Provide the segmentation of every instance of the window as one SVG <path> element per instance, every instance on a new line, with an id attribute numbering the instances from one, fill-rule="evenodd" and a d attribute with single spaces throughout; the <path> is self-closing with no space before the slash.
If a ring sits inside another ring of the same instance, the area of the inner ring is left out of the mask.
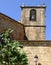
<path id="1" fill-rule="evenodd" d="M 30 21 L 36 21 L 36 11 L 37 10 L 34 9 L 30 10 Z"/>

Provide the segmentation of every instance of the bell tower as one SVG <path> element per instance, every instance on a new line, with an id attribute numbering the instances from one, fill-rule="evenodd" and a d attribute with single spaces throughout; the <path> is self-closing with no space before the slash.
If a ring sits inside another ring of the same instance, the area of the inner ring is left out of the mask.
<path id="1" fill-rule="evenodd" d="M 46 37 L 45 31 L 46 31 L 45 18 L 45 14 L 46 6 L 45 5 L 39 6 L 26 6 L 22 5 L 21 8 L 22 11 L 21 16 L 21 23 L 24 25 L 25 29 L 26 36 L 28 40 L 45 40 L 45 35 Z"/>

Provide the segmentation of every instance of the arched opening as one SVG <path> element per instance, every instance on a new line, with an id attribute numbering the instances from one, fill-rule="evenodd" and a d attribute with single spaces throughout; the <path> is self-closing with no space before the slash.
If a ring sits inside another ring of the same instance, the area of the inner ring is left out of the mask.
<path id="1" fill-rule="evenodd" d="M 37 10 L 34 9 L 30 10 L 30 21 L 36 21 L 36 11 Z"/>

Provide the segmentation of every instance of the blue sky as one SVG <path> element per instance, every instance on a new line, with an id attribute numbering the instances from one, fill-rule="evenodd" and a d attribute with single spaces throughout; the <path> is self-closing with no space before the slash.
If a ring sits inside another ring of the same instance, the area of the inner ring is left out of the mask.
<path id="1" fill-rule="evenodd" d="M 47 7 L 46 10 L 46 38 L 47 40 L 51 40 L 51 20 L 50 22 L 51 18 L 51 0 L 0 0 L 0 12 L 5 14 L 10 17 L 18 21 L 21 19 L 21 8 L 20 7 L 22 4 L 23 3 L 27 6 L 42 5 L 44 3 L 45 3 Z"/>

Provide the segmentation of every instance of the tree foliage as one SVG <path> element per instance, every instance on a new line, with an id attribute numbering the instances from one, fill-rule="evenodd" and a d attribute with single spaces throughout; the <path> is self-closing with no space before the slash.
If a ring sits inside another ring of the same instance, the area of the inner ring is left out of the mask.
<path id="1" fill-rule="evenodd" d="M 21 45 L 18 41 L 14 40 L 11 40 L 10 37 L 9 37 L 12 32 L 12 30 L 8 29 L 10 30 L 8 30 L 4 33 L 0 35 L 0 65 L 28 65 L 27 61 L 27 57 L 24 51 L 21 51 L 22 48 L 23 50 L 23 45 Z"/>

